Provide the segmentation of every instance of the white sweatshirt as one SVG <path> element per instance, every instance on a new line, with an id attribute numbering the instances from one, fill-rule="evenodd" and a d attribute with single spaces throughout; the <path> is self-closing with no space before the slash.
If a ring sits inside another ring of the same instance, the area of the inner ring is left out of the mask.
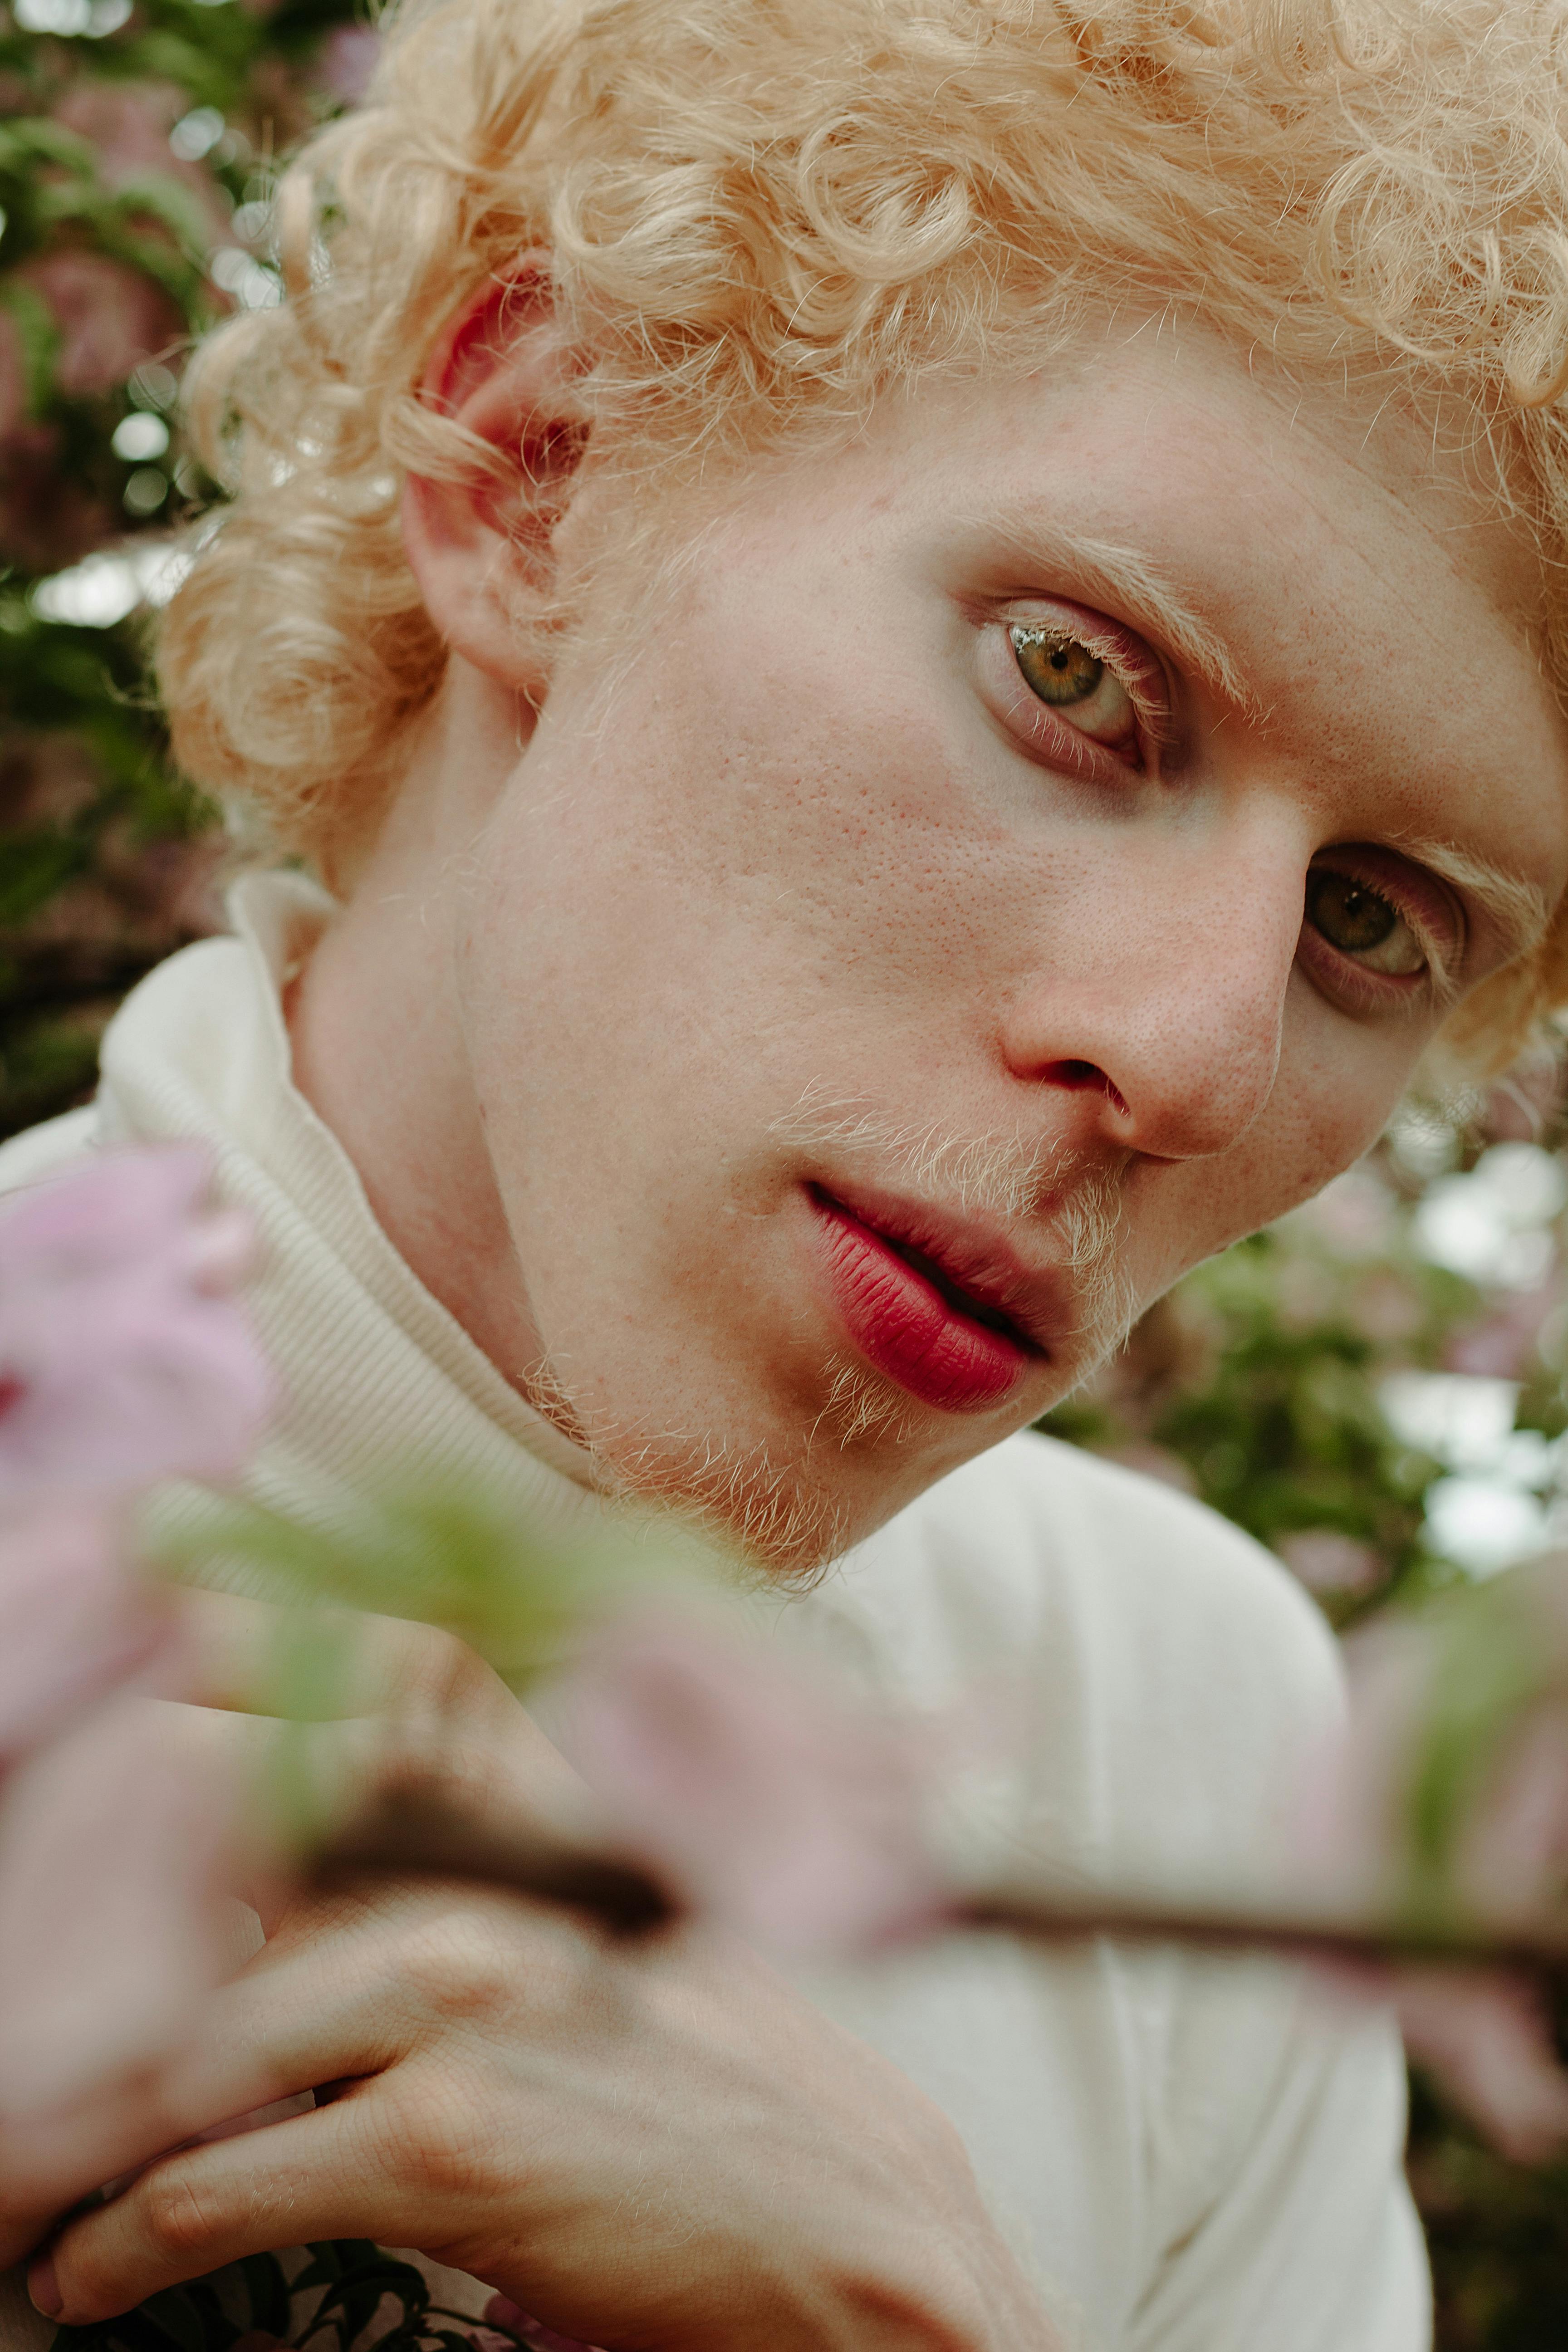
<path id="1" fill-rule="evenodd" d="M 825 2011 L 886 2053 L 946 2110 L 963 2133 L 991 2210 L 1068 2338 L 1086 2352 L 1419 2352 L 1431 2332 L 1425 2253 L 1401 2172 L 1405 2085 L 1396 2036 L 1382 2014 L 1332 2006 L 1292 1967 L 1096 1947 L 1052 1957 L 993 1936 L 952 1939 L 881 1964 L 802 1978 Z M 942 1710 L 978 1693 L 1016 1726 L 967 1791 L 997 1849 L 1110 1875 L 1162 1872 L 1184 1857 L 1216 1856 L 1227 1870 L 1275 1860 L 1296 1769 L 1342 1704 L 1334 1647 L 1316 1612 L 1271 1557 L 1229 1524 L 1177 1493 L 1028 1433 L 954 1472 L 844 1560 L 817 1591 L 783 1606 L 787 1632 L 895 1702 Z M 219 1192 L 257 1218 L 266 1257 L 248 1297 L 287 1393 L 247 1489 L 298 1517 L 326 1522 L 388 1468 L 470 1476 L 564 1529 L 599 1512 L 582 1455 L 524 1404 L 390 1246 L 342 1149 L 293 1087 L 279 990 L 331 914 L 330 901 L 297 877 L 251 877 L 235 894 L 237 935 L 186 948 L 141 983 L 109 1029 L 98 1101 L 0 1150 L 0 1191 L 41 1179 L 96 1148 L 130 1139 L 199 1139 L 213 1150 Z M 13 2297 L 15 2318 L 0 2346 L 29 2336 Z"/>

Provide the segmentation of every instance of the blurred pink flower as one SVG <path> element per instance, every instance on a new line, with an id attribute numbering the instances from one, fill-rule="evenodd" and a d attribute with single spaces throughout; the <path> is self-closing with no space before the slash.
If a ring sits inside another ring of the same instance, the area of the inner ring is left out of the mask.
<path id="1" fill-rule="evenodd" d="M 909 1740 L 874 1717 L 837 1705 L 802 1671 L 695 1618 L 652 1614 L 620 1620 L 605 1633 L 572 1675 L 563 1696 L 562 1746 L 610 1812 L 615 1831 L 695 1906 L 773 1951 L 806 1953 L 866 1948 L 932 1926 L 942 1916 L 948 1891 L 922 1833 L 920 1779 Z"/>
<path id="2" fill-rule="evenodd" d="M 1294 1221 L 1321 1235 L 1339 1258 L 1357 1258 L 1381 1255 L 1387 1250 L 1396 1203 L 1395 1196 L 1373 1168 L 1361 1162 L 1339 1176 L 1294 1213 Z"/>
<path id="3" fill-rule="evenodd" d="M 354 105 L 363 97 L 373 76 L 382 47 L 381 35 L 369 26 L 339 26 L 328 36 L 320 54 L 316 77 L 321 85 L 344 104 Z"/>
<path id="4" fill-rule="evenodd" d="M 1298 1827 L 1296 1869 L 1334 1903 L 1396 1917 L 1410 1887 L 1413 1864 L 1412 1777 L 1432 1709 L 1434 1683 L 1453 1634 L 1442 1614 L 1385 1618 L 1348 1643 L 1352 1705 L 1347 1734 L 1335 1751 L 1317 1758 Z M 1568 2078 L 1557 2060 L 1536 1986 L 1505 1972 L 1411 1966 L 1364 1979 L 1361 1990 L 1394 2001 L 1411 2054 L 1426 2064 L 1492 2142 L 1514 2160 L 1537 2162 L 1568 2143 Z M 1472 1768 L 1447 1861 L 1447 1894 L 1465 1914 L 1502 1932 L 1559 1911 L 1568 1838 L 1568 1725 L 1559 1706 L 1522 1698 L 1498 1753 L 1482 1752 Z M 1505 1584 L 1542 1656 L 1568 1654 L 1568 1563 L 1560 1558 L 1511 1572 Z M 1488 1639 L 1483 1630 L 1478 1639 L 1481 1670 Z"/>
<path id="5" fill-rule="evenodd" d="M 1105 1457 L 1140 1475 L 1189 1494 L 1197 1494 L 1197 1480 L 1190 1466 L 1175 1453 L 1149 1440 L 1141 1439 L 1105 1449 Z"/>
<path id="6" fill-rule="evenodd" d="M 1492 1312 L 1454 1333 L 1444 1350 L 1444 1369 L 1466 1374 L 1506 1378 L 1522 1377 L 1534 1357 L 1543 1327 L 1563 1302 L 1563 1283 L 1561 1269 L 1555 1269 L 1546 1282 L 1534 1290 L 1513 1294 Z"/>
<path id="7" fill-rule="evenodd" d="M 59 1723 L 146 1664 L 164 1639 L 166 1620 L 149 1590 L 126 1569 L 119 1510 L 107 1503 L 51 1496 L 0 1521 L 0 1767 L 52 1732 Z"/>
<path id="8" fill-rule="evenodd" d="M 1391 1267 L 1358 1267 L 1355 1282 L 1347 1286 L 1342 1295 L 1343 1308 L 1352 1325 L 1380 1350 L 1388 1351 L 1413 1339 L 1422 1327 L 1426 1313 L 1416 1285 Z"/>
<path id="9" fill-rule="evenodd" d="M 56 121 L 92 145 L 97 173 L 110 188 L 118 190 L 150 174 L 174 171 L 176 161 L 168 144 L 169 132 L 190 101 L 182 90 L 169 83 L 114 82 L 81 78 L 72 81 L 53 110 Z"/>
<path id="10" fill-rule="evenodd" d="M 205 1213 L 200 1204 L 209 1171 L 204 1153 L 176 1148 L 116 1151 L 16 1200 L 0 1215 L 0 1510 L 53 1492 L 80 1498 L 135 1490 L 167 1476 L 220 1477 L 238 1469 L 259 1432 L 270 1402 L 271 1379 L 246 1317 L 225 1294 L 242 1276 L 251 1250 L 250 1227 L 237 1212 Z"/>
<path id="11" fill-rule="evenodd" d="M 1277 1539 L 1273 1548 L 1298 1579 L 1311 1591 L 1352 1594 L 1367 1591 L 1384 1580 L 1388 1571 L 1382 1557 L 1370 1546 L 1332 1529 L 1314 1528 L 1294 1530 Z"/>
<path id="12" fill-rule="evenodd" d="M 0 436 L 0 561 L 46 573 L 77 561 L 123 526 L 123 514 L 63 468 L 64 441 L 58 424 L 21 419 Z"/>
<path id="13" fill-rule="evenodd" d="M 209 167 L 176 157 L 169 143 L 169 131 L 191 104 L 190 95 L 174 84 L 152 81 L 116 82 L 83 78 L 72 81 L 53 110 L 55 120 L 91 143 L 98 177 L 116 193 L 154 177 L 176 180 L 205 214 L 214 243 L 227 234 L 228 207 Z"/>
<path id="14" fill-rule="evenodd" d="M 0 309 L 0 440 L 9 434 L 22 422 L 26 409 L 27 381 L 21 337 L 14 318 L 6 311 Z"/>
<path id="15" fill-rule="evenodd" d="M 218 1904 L 219 1867 L 237 1814 L 240 1783 L 208 1744 L 187 1753 L 201 1712 L 121 1696 L 7 1775 L 0 1803 L 0 2123 L 56 2112 L 166 2055 L 187 2028 L 192 2000 L 217 1979 L 223 1949 Z"/>
<path id="16" fill-rule="evenodd" d="M 94 252 L 66 247 L 23 264 L 15 276 L 39 295 L 53 315 L 61 338 L 54 367 L 58 390 L 70 397 L 99 395 L 120 387 L 142 362 L 167 350 L 181 339 L 184 323 L 169 296 L 151 278 L 120 262 Z"/>
<path id="17" fill-rule="evenodd" d="M 505 2336 L 480 2330 L 474 2339 L 483 2352 L 512 2352 L 508 2337 L 519 2337 L 535 2352 L 597 2352 L 597 2347 L 584 2346 L 577 2339 L 568 2338 L 530 2316 L 506 2296 L 498 2294 L 491 2297 L 485 2308 L 485 2319 L 495 2329 L 507 2331 Z"/>
<path id="18" fill-rule="evenodd" d="M 1558 2063 L 1538 1987 L 1510 1976 L 1412 1969 L 1400 1970 L 1394 1984 L 1395 2003 L 1407 2050 L 1432 2072 L 1501 2153 L 1516 2163 L 1541 2164 L 1568 2144 L 1568 2076 Z"/>

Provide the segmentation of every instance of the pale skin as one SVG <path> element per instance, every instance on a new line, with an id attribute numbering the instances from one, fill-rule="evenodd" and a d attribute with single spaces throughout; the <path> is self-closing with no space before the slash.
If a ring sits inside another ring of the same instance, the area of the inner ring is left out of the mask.
<path id="1" fill-rule="evenodd" d="M 949 1468 L 1033 1419 L 1079 1378 L 1108 1337 L 1107 1287 L 1126 1309 L 1321 1186 L 1377 1135 L 1451 999 L 1507 961 L 1568 880 L 1568 751 L 1532 646 L 1532 563 L 1434 464 L 1421 425 L 1272 382 L 1205 337 L 1108 329 L 1041 376 L 889 400 L 851 446 L 727 484 L 668 594 L 630 605 L 611 565 L 546 676 L 517 620 L 572 562 L 603 492 L 593 446 L 574 475 L 573 395 L 542 298 L 500 346 L 484 320 L 436 353 L 428 388 L 488 439 L 542 454 L 500 499 L 415 482 L 405 503 L 409 558 L 452 659 L 386 824 L 290 1006 L 300 1083 L 351 1151 L 392 1239 L 503 1370 L 597 1453 L 604 1476 L 723 1505 L 781 1568 L 877 1524 Z M 353 2089 L 314 2115 L 159 2162 L 115 2204 L 71 2222 L 33 2277 L 38 2300 L 83 2323 L 254 2249 L 351 2233 L 408 2245 L 469 2270 L 571 2334 L 645 2352 L 728 2347 L 1055 2347 L 1058 2336 L 984 2215 L 955 2136 L 911 2085 L 803 2004 L 753 1958 L 697 1931 L 638 1953 L 607 1953 L 560 1917 L 499 1896 L 390 1886 L 287 1909 L 263 1958 L 223 1992 L 150 2124 L 30 2163 L 10 2242 L 136 2155 L 283 2092 L 352 2077 Z M 1048 1339 L 1002 1402 L 958 1412 L 898 1393 L 858 1355 L 822 1274 L 813 1188 L 909 1194 L 923 1182 L 936 1211 L 1037 1276 Z M 502 1803 L 526 1802 L 561 1768 L 483 1673 L 415 1635 L 387 1635 L 389 1687 L 453 1675 Z M 1123 663 L 1146 702 L 1142 732 L 1109 689 L 1089 736 L 1028 684 L 1029 633 Z M 1364 956 L 1302 917 L 1325 870 L 1394 908 L 1397 926 Z M 1065 1213 L 1091 1182 L 1117 1211 L 1112 1252 L 1088 1283 L 1065 1269 Z M 910 1140 L 932 1134 L 988 1147 L 983 1183 Z M 845 1443 L 844 1373 L 863 1413 Z"/>

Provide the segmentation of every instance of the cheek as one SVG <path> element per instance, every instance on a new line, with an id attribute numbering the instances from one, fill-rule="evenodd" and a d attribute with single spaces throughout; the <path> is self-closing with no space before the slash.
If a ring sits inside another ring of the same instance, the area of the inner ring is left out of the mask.
<path id="1" fill-rule="evenodd" d="M 1214 1159 L 1147 1173 L 1149 1234 L 1162 1286 L 1204 1259 L 1265 1226 L 1318 1192 L 1376 1143 L 1411 1081 L 1423 1040 L 1378 1034 L 1336 1022 L 1295 974 L 1287 997 L 1286 1041 L 1275 1088 L 1262 1118 L 1232 1150 Z"/>
<path id="2" fill-rule="evenodd" d="M 903 989 L 951 960 L 966 929 L 975 864 L 985 853 L 960 818 L 954 753 L 944 744 L 944 715 L 933 692 L 895 692 L 869 658 L 865 632 L 849 616 L 837 635 L 815 617 L 809 629 L 684 627 L 657 664 L 658 699 L 626 698 L 609 737 L 614 750 L 575 771 L 572 799 L 546 820 L 573 838 L 566 879 L 579 912 L 608 941 L 622 980 L 636 967 L 675 995 L 706 996 L 715 1015 L 788 1022 L 807 998 L 862 999 Z"/>

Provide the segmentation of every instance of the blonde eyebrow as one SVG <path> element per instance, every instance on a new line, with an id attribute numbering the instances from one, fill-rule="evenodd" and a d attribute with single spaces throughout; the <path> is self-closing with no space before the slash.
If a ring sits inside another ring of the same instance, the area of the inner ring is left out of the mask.
<path id="1" fill-rule="evenodd" d="M 1212 626 L 1198 616 L 1149 560 L 1138 551 L 1083 535 L 1063 526 L 1003 523 L 996 533 L 1008 552 L 1031 571 L 1047 573 L 1064 567 L 1085 591 L 1152 623 L 1173 650 L 1210 686 L 1256 723 L 1268 716 L 1258 698 L 1246 682 L 1235 656 Z M 1555 909 L 1537 886 L 1477 857 L 1450 842 L 1400 838 L 1389 844 L 1471 896 L 1495 921 L 1510 943 L 1510 960 L 1531 952 L 1548 930 Z"/>
<path id="2" fill-rule="evenodd" d="M 1139 618 L 1147 620 L 1177 655 L 1215 690 L 1256 722 L 1266 716 L 1262 705 L 1245 679 L 1237 659 L 1218 634 L 1188 605 L 1148 558 L 1136 550 L 1091 538 L 1053 524 L 1023 528 L 1015 523 L 1002 525 L 998 535 L 1008 552 L 1031 571 L 1047 573 L 1066 567 L 1073 575 L 1074 584 Z"/>
<path id="3" fill-rule="evenodd" d="M 1554 909 L 1537 886 L 1478 858 L 1451 843 L 1396 837 L 1388 845 L 1465 891 L 1479 902 L 1510 942 L 1510 961 L 1527 953 L 1537 945 L 1549 928 Z"/>

